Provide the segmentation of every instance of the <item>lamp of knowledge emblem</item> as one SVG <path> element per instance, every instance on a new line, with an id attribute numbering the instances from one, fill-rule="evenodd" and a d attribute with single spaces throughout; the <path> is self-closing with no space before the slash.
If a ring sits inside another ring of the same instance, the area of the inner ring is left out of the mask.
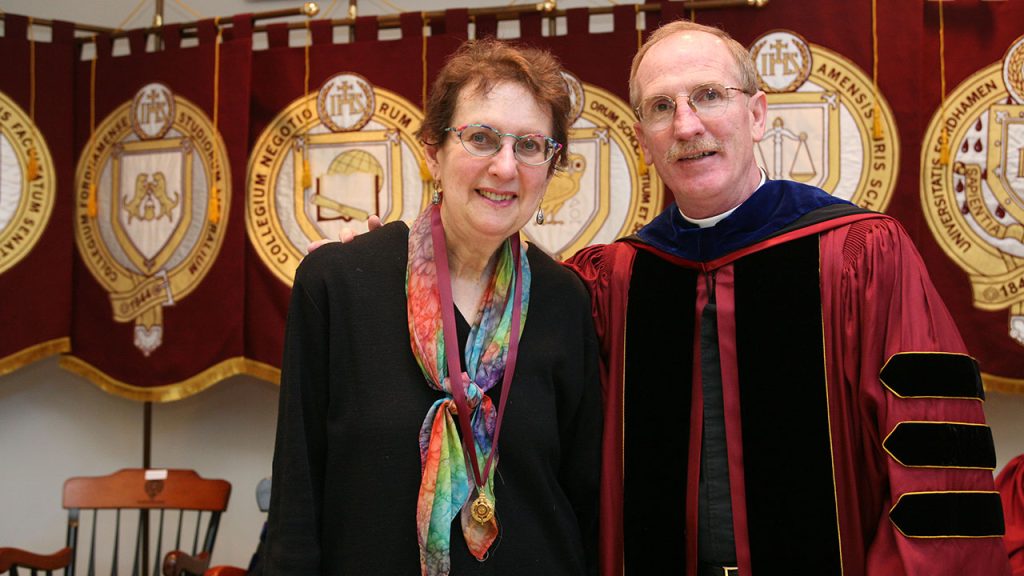
<path id="1" fill-rule="evenodd" d="M 976 72 L 950 93 L 944 106 L 933 115 L 922 146 L 921 173 L 921 201 L 931 232 L 947 255 L 968 274 L 972 288 L 974 306 L 983 310 L 1009 309 L 1008 336 L 1024 346 L 1024 39 L 1023 35 L 1010 46 L 1001 62 L 994 63 Z"/>
<path id="2" fill-rule="evenodd" d="M 212 267 L 224 239 L 230 194 L 230 172 L 225 145 L 209 119 L 198 107 L 159 83 L 142 86 L 131 102 L 125 102 L 101 122 L 87 144 L 76 168 L 75 232 L 77 248 L 94 278 L 109 292 L 114 321 L 134 323 L 134 345 L 147 357 L 163 340 L 163 311 L 195 290 Z"/>
<path id="3" fill-rule="evenodd" d="M 639 142 L 633 129 L 633 114 L 629 106 L 615 95 L 598 87 L 582 83 L 572 72 L 562 71 L 571 100 L 571 124 L 569 132 L 568 164 L 564 170 L 557 171 L 549 183 L 540 204 L 544 217 L 542 226 L 531 220 L 524 228 L 526 236 L 556 258 L 565 259 L 591 243 L 609 243 L 620 237 L 632 234 L 649 222 L 662 210 L 664 191 L 655 170 L 641 170 Z"/>

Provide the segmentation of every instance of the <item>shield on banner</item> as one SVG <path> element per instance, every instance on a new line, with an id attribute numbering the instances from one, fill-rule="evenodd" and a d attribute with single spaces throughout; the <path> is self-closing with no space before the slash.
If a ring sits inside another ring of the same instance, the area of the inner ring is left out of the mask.
<path id="1" fill-rule="evenodd" d="M 307 134 L 304 142 L 314 185 L 304 190 L 301 182 L 303 151 L 298 145 L 293 155 L 293 173 L 297 175 L 293 200 L 296 220 L 305 235 L 311 238 L 336 238 L 346 224 L 353 221 L 365 222 L 370 215 L 377 215 L 386 222 L 392 214 L 401 212 L 403 161 L 400 140 L 396 131 L 385 129 L 353 132 Z"/>
<path id="2" fill-rule="evenodd" d="M 118 242 L 131 262 L 142 275 L 149 276 L 164 267 L 184 237 L 190 225 L 192 196 L 191 191 L 192 154 L 189 140 L 180 138 L 127 142 L 114 152 L 112 162 L 113 177 L 112 182 L 111 223 Z"/>
<path id="3" fill-rule="evenodd" d="M 1024 105 L 999 104 L 989 107 L 987 149 L 987 170 L 986 181 L 997 201 L 998 205 L 1014 216 L 1018 222 L 1024 222 Z M 971 146 L 970 142 L 965 142 L 964 146 Z"/>
<path id="4" fill-rule="evenodd" d="M 572 128 L 570 132 L 571 149 L 566 170 L 556 172 L 546 190 L 540 206 L 545 217 L 543 226 L 539 226 L 531 222 L 527 225 L 527 232 L 530 238 L 542 245 L 549 253 L 563 255 L 583 238 L 591 238 L 604 223 L 608 212 L 610 189 L 611 145 L 607 128 Z"/>
<path id="5" fill-rule="evenodd" d="M 833 92 L 796 92 L 769 94 L 765 135 L 755 148 L 758 162 L 766 171 L 769 178 L 793 180 L 828 190 L 833 190 L 840 178 L 840 121 L 838 97 Z"/>

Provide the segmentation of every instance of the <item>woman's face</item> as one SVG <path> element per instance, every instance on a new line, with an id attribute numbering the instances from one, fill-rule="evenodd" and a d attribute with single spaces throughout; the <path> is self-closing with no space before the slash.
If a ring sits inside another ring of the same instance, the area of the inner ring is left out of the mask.
<path id="1" fill-rule="evenodd" d="M 502 137 L 500 150 L 492 156 L 474 156 L 464 148 L 455 132 L 450 131 L 442 134 L 437 145 L 426 145 L 427 161 L 433 177 L 440 182 L 443 189 L 441 212 L 448 242 L 461 242 L 468 246 L 498 246 L 501 241 L 520 229 L 534 216 L 549 180 L 549 164 L 530 166 L 516 160 L 513 151 L 516 140 L 509 136 Z M 549 110 L 538 103 L 527 89 L 516 83 L 506 81 L 496 84 L 487 93 L 480 93 L 472 86 L 462 87 L 452 119 L 452 127 L 459 127 L 469 124 L 485 124 L 504 134 L 551 134 L 552 122 Z"/>

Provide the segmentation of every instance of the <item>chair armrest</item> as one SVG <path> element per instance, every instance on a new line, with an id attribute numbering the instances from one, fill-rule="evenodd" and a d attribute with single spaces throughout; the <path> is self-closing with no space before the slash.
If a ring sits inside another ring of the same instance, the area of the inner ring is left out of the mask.
<path id="1" fill-rule="evenodd" d="M 162 569 L 163 576 L 181 576 L 185 575 L 196 576 L 203 576 L 210 563 L 210 559 L 208 553 L 201 553 L 197 556 L 193 556 L 179 550 L 176 550 L 168 553 L 164 558 Z"/>
<path id="2" fill-rule="evenodd" d="M 0 549 L 0 573 L 7 573 L 13 565 L 33 570 L 55 570 L 66 567 L 70 562 L 72 555 L 71 548 L 66 547 L 52 554 L 44 555 L 37 554 L 16 548 L 5 547 Z"/>
<path id="3" fill-rule="evenodd" d="M 244 569 L 232 566 L 216 566 L 209 569 L 205 572 L 204 576 L 246 576 L 246 570 Z"/>

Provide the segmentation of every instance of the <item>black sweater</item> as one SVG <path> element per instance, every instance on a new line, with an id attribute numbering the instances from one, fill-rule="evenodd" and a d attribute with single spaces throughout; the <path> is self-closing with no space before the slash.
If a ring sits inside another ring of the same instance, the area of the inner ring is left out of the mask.
<path id="1" fill-rule="evenodd" d="M 415 575 L 419 573 L 416 508 L 421 469 L 417 436 L 430 405 L 444 394 L 429 387 L 411 352 L 405 297 L 408 227 L 396 222 L 345 244 L 332 243 L 307 256 L 297 271 L 287 325 L 264 574 L 279 575 Z M 528 313 L 501 434 L 495 482 L 496 508 L 500 532 L 487 560 L 480 563 L 467 551 L 457 516 L 452 526 L 452 574 L 459 576 L 541 574 L 546 576 L 595 574 L 601 425 L 597 351 L 588 294 L 575 275 L 532 246 L 527 253 L 533 277 Z M 460 339 L 464 342 L 469 325 L 459 316 Z M 487 392 L 497 407 L 501 383 Z"/>

